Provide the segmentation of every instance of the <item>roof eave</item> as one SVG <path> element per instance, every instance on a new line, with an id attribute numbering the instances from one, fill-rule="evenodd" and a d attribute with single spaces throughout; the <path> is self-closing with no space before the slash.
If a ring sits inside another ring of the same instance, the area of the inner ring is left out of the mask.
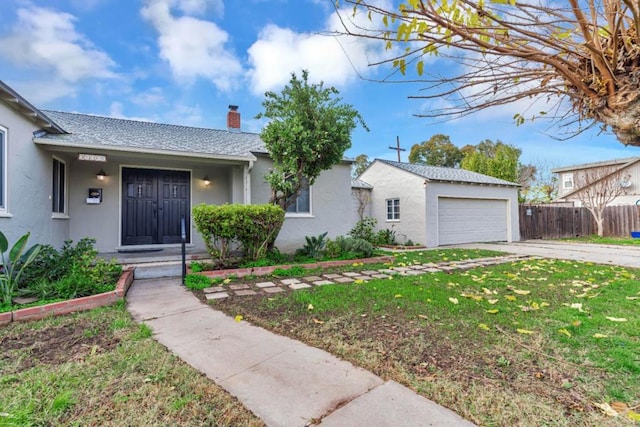
<path id="1" fill-rule="evenodd" d="M 36 144 L 55 147 L 61 147 L 73 149 L 78 149 L 93 150 L 109 152 L 119 152 L 143 154 L 164 155 L 170 156 L 206 158 L 214 160 L 240 161 L 243 162 L 255 161 L 258 159 L 252 154 L 245 156 L 237 156 L 208 153 L 161 150 L 149 149 L 133 147 L 127 147 L 99 146 L 88 144 L 84 145 L 80 144 L 69 144 L 62 141 L 56 141 L 49 138 L 44 138 L 36 137 L 32 139 Z"/>
<path id="2" fill-rule="evenodd" d="M 33 121 L 51 133 L 68 133 L 58 125 L 45 114 L 30 103 L 10 87 L 0 80 L 0 99 L 4 100 L 7 104 L 29 119 Z"/>

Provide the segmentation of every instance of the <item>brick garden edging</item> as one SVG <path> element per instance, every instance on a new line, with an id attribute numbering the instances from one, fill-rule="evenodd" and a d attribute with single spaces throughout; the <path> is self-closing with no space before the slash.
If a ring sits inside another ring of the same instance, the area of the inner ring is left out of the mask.
<path id="1" fill-rule="evenodd" d="M 234 275 L 237 277 L 242 277 L 252 275 L 259 276 L 268 275 L 277 269 L 286 269 L 296 267 L 300 267 L 308 269 L 316 268 L 337 267 L 352 265 L 355 263 L 362 264 L 382 263 L 394 261 L 395 256 L 377 256 L 379 257 L 365 258 L 361 259 L 326 261 L 304 264 L 291 264 L 271 266 L 218 270 L 212 270 L 199 272 L 194 274 L 204 275 L 211 278 L 225 278 Z"/>
<path id="2" fill-rule="evenodd" d="M 50 316 L 61 315 L 95 308 L 112 304 L 123 298 L 126 294 L 132 283 L 134 278 L 134 267 L 129 267 L 123 271 L 117 283 L 114 291 L 107 292 L 90 296 L 38 306 L 25 308 L 9 312 L 0 313 L 0 326 L 16 321 L 25 321 L 41 319 Z"/>

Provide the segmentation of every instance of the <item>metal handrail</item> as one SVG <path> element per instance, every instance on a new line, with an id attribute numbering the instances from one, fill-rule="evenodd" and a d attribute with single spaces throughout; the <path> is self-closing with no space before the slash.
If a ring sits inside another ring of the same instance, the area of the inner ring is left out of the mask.
<path id="1" fill-rule="evenodd" d="M 187 270 L 186 259 L 186 223 L 185 218 L 183 215 L 181 218 L 181 243 L 182 265 L 182 270 L 181 281 L 182 285 L 185 285 L 185 279 Z"/>

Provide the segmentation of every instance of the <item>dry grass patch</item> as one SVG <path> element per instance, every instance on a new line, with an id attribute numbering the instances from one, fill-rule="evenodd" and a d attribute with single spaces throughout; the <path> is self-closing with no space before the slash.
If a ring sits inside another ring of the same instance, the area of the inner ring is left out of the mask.
<path id="1" fill-rule="evenodd" d="M 0 329 L 0 413 L 0 425 L 108 425 L 113 426 L 136 425 L 175 425 L 260 426 L 265 425 L 235 399 L 204 376 L 170 353 L 153 339 L 148 327 L 133 323 L 123 304 L 82 313 L 29 323 L 14 323 Z"/>

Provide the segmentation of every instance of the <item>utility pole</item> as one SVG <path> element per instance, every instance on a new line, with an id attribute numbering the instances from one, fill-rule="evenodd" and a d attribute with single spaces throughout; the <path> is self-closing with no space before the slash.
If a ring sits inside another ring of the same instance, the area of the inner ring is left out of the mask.
<path id="1" fill-rule="evenodd" d="M 406 149 L 400 147 L 399 135 L 398 137 L 397 135 L 397 142 L 396 147 L 390 146 L 389 145 L 389 149 L 391 149 L 397 151 L 398 161 L 399 162 L 401 162 L 401 151 L 406 151 Z"/>

